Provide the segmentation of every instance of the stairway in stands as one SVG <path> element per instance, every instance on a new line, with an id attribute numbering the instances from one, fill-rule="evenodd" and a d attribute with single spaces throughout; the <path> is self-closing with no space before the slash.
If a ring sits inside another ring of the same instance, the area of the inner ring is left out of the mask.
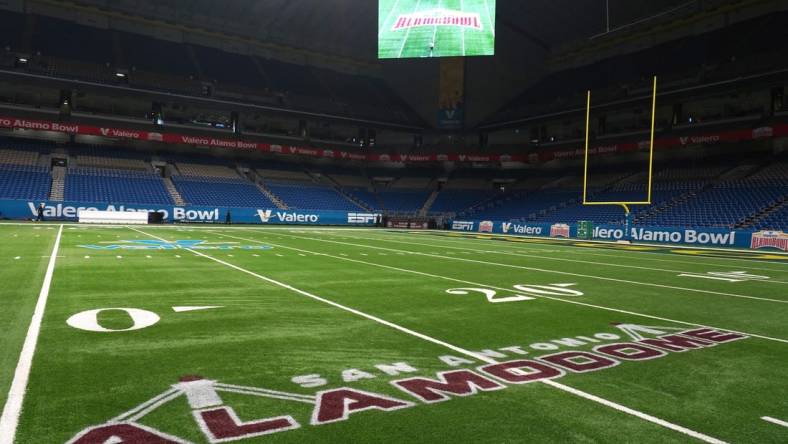
<path id="1" fill-rule="evenodd" d="M 680 195 L 657 206 L 649 206 L 647 209 L 637 213 L 633 219 L 633 222 L 637 224 L 642 222 L 648 218 L 673 208 L 695 198 L 697 195 L 710 186 L 711 185 L 707 185 L 702 188 L 695 190 L 691 190 L 681 194 Z"/>
<path id="2" fill-rule="evenodd" d="M 261 182 L 255 182 L 256 187 L 277 206 L 278 209 L 283 210 L 288 210 L 289 208 L 286 203 L 271 191 Z"/>
<path id="3" fill-rule="evenodd" d="M 419 216 L 426 216 L 440 193 L 440 191 L 436 189 L 429 196 L 422 207 L 419 212 Z"/>
<path id="4" fill-rule="evenodd" d="M 373 211 L 367 204 L 351 195 L 347 193 L 339 183 L 328 175 L 323 174 L 319 175 L 308 171 L 305 173 L 310 176 L 314 182 L 325 185 L 327 185 L 332 188 L 335 192 L 346 200 L 366 211 Z"/>
<path id="5" fill-rule="evenodd" d="M 165 177 L 167 178 L 162 178 L 166 189 L 175 204 L 179 206 L 182 206 L 186 204 L 184 200 L 172 181 L 170 177 Z"/>
<path id="6" fill-rule="evenodd" d="M 283 210 L 288 210 L 289 208 L 287 204 L 278 196 L 265 186 L 265 184 L 261 176 L 257 172 L 253 170 L 245 171 L 239 171 L 240 174 L 253 182 L 258 190 L 266 196 L 270 200 L 275 204 L 278 209 Z"/>
<path id="7" fill-rule="evenodd" d="M 756 227 L 759 223 L 773 214 L 783 210 L 784 208 L 788 208 L 788 195 L 786 195 L 781 200 L 770 205 L 764 208 L 757 213 L 753 214 L 734 226 L 734 228 L 745 229 Z"/>
<path id="8" fill-rule="evenodd" d="M 51 171 L 52 181 L 49 196 L 49 200 L 54 201 L 63 201 L 64 197 L 65 183 L 66 172 L 66 168 L 61 166 L 54 166 Z"/>

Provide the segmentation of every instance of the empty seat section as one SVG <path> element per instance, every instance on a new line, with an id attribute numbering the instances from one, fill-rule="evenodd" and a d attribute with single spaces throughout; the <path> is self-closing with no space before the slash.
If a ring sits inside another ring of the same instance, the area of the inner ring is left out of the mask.
<path id="1" fill-rule="evenodd" d="M 238 177 L 234 178 L 172 176 L 172 180 L 185 202 L 192 205 L 215 206 L 245 207 L 276 208 L 275 204 L 253 184 Z"/>
<path id="2" fill-rule="evenodd" d="M 288 207 L 292 209 L 355 211 L 362 209 L 338 193 L 332 188 L 318 184 L 302 182 L 266 182 L 266 187 L 278 197 L 283 200 Z"/>
<path id="3" fill-rule="evenodd" d="M 412 213 L 420 211 L 431 192 L 426 190 L 390 189 L 377 190 L 377 195 L 383 209 L 387 211 L 397 212 Z"/>
<path id="4" fill-rule="evenodd" d="M 430 210 L 432 212 L 438 213 L 443 212 L 460 212 L 489 199 L 500 192 L 493 190 L 472 190 L 450 189 L 444 189 L 439 193 Z"/>
<path id="5" fill-rule="evenodd" d="M 0 164 L 0 198 L 7 199 L 44 200 L 48 198 L 51 184 L 51 177 L 46 168 L 23 165 Z"/>
<path id="6" fill-rule="evenodd" d="M 164 185 L 162 178 L 152 173 L 138 171 L 89 168 L 74 168 L 68 170 L 65 180 L 65 200 L 70 201 L 102 202 L 132 204 L 153 204 L 169 205 L 174 204 Z"/>

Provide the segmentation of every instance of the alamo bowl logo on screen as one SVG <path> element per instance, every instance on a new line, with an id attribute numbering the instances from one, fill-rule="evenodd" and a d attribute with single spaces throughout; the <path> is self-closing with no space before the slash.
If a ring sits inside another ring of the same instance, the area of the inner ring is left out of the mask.
<path id="1" fill-rule="evenodd" d="M 570 238 L 570 228 L 568 224 L 552 224 L 550 231 L 550 237 L 559 237 Z"/>
<path id="2" fill-rule="evenodd" d="M 752 234 L 751 247 L 753 249 L 768 248 L 775 248 L 784 251 L 788 251 L 788 234 L 781 231 L 760 231 Z"/>
<path id="3" fill-rule="evenodd" d="M 469 28 L 482 31 L 483 27 L 480 14 L 444 9 L 431 9 L 433 10 L 420 11 L 409 14 L 403 14 L 398 17 L 391 30 L 396 31 L 418 27 L 450 26 Z"/>
<path id="4" fill-rule="evenodd" d="M 494 229 L 494 223 L 491 221 L 481 221 L 479 224 L 479 232 L 481 232 L 492 233 Z"/>

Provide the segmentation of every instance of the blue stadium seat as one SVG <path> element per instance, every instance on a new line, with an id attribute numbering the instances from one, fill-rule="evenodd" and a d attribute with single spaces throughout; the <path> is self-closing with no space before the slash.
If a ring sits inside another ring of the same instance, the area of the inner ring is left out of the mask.
<path id="1" fill-rule="evenodd" d="M 51 177 L 46 168 L 30 166 L 12 165 L 2 164 L 0 167 L 0 198 L 7 199 L 42 200 L 46 200 L 49 194 L 51 183 Z"/>
<path id="2" fill-rule="evenodd" d="M 172 176 L 172 180 L 182 197 L 187 203 L 195 205 L 214 206 L 247 207 L 276 208 L 275 204 L 254 185 L 240 178 L 236 179 L 181 176 Z"/>
<path id="3" fill-rule="evenodd" d="M 328 210 L 349 211 L 354 211 L 361 210 L 361 207 L 353 203 L 329 187 L 313 183 L 295 182 L 266 182 L 267 188 L 286 203 L 289 208 L 294 209 Z"/>
<path id="4" fill-rule="evenodd" d="M 162 178 L 152 173 L 127 170 L 118 170 L 91 168 L 76 168 L 68 171 L 65 181 L 65 200 L 70 201 L 103 202 L 114 203 L 171 205 L 173 202 L 164 185 Z"/>

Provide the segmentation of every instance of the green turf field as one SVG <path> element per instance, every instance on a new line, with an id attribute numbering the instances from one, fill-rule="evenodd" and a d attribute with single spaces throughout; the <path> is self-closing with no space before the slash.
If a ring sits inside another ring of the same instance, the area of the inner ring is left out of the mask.
<path id="1" fill-rule="evenodd" d="M 2 351 L 0 443 L 34 443 L 405 442 L 635 442 L 639 443 L 706 442 L 786 443 L 788 434 L 788 256 L 538 240 L 365 229 L 202 227 L 101 227 L 0 224 L 0 255 Z M 39 332 L 32 312 L 46 301 Z M 23 342 L 33 359 L 28 375 Z"/>
<path id="2" fill-rule="evenodd" d="M 378 54 L 380 58 L 408 58 L 464 56 L 495 55 L 495 0 L 380 0 L 379 9 Z M 430 17 L 448 17 L 462 16 L 471 19 L 475 26 L 439 25 L 421 25 L 415 21 L 407 21 L 407 25 L 397 26 L 403 20 Z"/>

